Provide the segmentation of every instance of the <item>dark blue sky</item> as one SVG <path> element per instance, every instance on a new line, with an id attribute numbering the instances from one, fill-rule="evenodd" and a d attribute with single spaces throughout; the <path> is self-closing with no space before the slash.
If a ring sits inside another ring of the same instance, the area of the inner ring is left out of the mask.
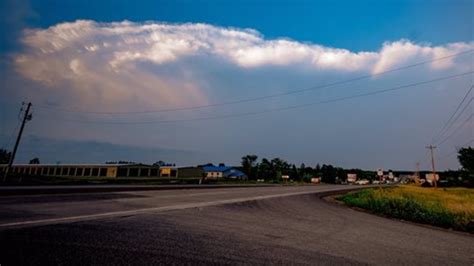
<path id="1" fill-rule="evenodd" d="M 311 42 L 333 47 L 343 47 L 354 51 L 378 49 L 384 41 L 394 41 L 403 38 L 418 42 L 427 42 L 438 44 L 472 40 L 473 22 L 472 13 L 474 12 L 473 1 L 467 0 L 412 0 L 330 1 L 222 1 L 215 0 L 207 1 L 178 0 L 168 1 L 151 0 L 139 1 L 112 0 L 92 1 L 77 0 L 35 1 L 28 3 L 24 1 L 5 0 L 0 15 L 11 20 L 1 28 L 4 39 L 9 39 L 9 31 L 18 29 L 18 22 L 28 26 L 47 27 L 61 22 L 82 19 L 88 19 L 105 22 L 128 20 L 135 21 L 145 21 L 149 20 L 175 23 L 198 22 L 210 23 L 214 25 L 256 29 L 269 38 L 285 37 L 304 42 Z"/>
<path id="2" fill-rule="evenodd" d="M 99 1 L 47 1 L 7 0 L 0 2 L 0 73 L 3 77 L 0 92 L 0 146 L 9 148 L 16 124 L 19 104 L 22 100 L 32 100 L 36 106 L 51 105 L 82 111 L 88 110 L 125 111 L 181 107 L 226 102 L 326 84 L 459 52 L 474 48 L 474 0 L 348 1 Z M 237 164 L 242 155 L 253 153 L 267 157 L 281 157 L 295 163 L 330 163 L 346 167 L 409 169 L 427 158 L 424 147 L 447 119 L 473 81 L 473 75 L 398 92 L 310 108 L 246 118 L 163 124 L 118 125 L 78 124 L 63 120 L 111 119 L 115 121 L 184 119 L 244 113 L 313 102 L 412 83 L 465 72 L 473 69 L 472 55 L 381 76 L 319 91 L 228 107 L 136 117 L 108 117 L 35 110 L 35 117 L 26 133 L 27 143 L 37 143 L 36 148 L 20 149 L 20 160 L 25 161 L 36 155 L 50 161 L 86 161 L 125 160 L 130 158 L 115 157 L 114 150 L 120 150 L 121 157 L 129 150 L 134 160 L 155 161 L 162 159 L 171 160 L 181 165 L 222 161 Z M 472 121 L 438 149 L 440 154 L 448 154 L 472 138 L 474 131 Z M 455 156 L 440 161 L 441 168 L 458 168 Z M 110 152 L 88 157 L 87 152 L 95 147 L 109 147 Z M 78 143 L 84 143 L 74 154 L 67 151 Z M 155 28 L 165 24 L 176 25 L 166 30 Z M 196 23 L 210 24 L 199 28 Z M 110 31 L 121 32 L 111 37 Z M 154 148 L 159 158 L 153 158 Z M 473 113 L 470 106 L 465 114 Z M 134 23 L 120 23 L 126 20 Z"/>

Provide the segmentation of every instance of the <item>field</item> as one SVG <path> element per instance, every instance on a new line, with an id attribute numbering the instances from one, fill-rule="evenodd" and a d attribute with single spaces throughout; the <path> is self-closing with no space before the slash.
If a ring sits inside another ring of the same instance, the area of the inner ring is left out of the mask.
<path id="1" fill-rule="evenodd" d="M 375 213 L 395 218 L 447 228 L 474 233 L 474 189 L 462 188 L 425 188 L 409 185 L 389 188 L 372 188 L 346 194 L 336 198 L 350 206 L 362 208 Z"/>

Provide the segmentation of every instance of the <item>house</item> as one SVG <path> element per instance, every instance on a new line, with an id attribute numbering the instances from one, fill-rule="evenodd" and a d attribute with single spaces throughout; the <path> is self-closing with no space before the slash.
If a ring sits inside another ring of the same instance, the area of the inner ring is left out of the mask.
<path id="1" fill-rule="evenodd" d="M 230 167 L 223 165 L 225 164 L 221 164 L 218 166 L 210 165 L 206 165 L 202 167 L 207 179 L 217 179 L 221 178 L 240 179 L 247 179 L 247 176 L 243 172 L 238 169 L 234 167 Z"/>

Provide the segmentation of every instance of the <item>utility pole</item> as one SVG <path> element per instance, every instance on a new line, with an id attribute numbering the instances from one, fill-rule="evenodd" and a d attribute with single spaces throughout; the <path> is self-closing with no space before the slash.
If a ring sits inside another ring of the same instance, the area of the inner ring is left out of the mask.
<path id="1" fill-rule="evenodd" d="M 418 184 L 419 184 L 420 180 L 419 182 L 420 178 L 420 164 L 418 161 L 416 164 L 416 171 L 414 177 L 415 175 L 415 183 Z"/>
<path id="2" fill-rule="evenodd" d="M 32 105 L 31 102 L 29 102 L 26 109 L 18 135 L 16 140 L 15 145 L 10 158 L 7 168 L 5 172 L 4 179 L 3 181 L 5 182 L 6 180 L 6 178 L 12 166 L 20 141 L 26 122 L 31 120 L 32 119 L 32 115 L 29 113 Z"/>
<path id="3" fill-rule="evenodd" d="M 433 180 L 435 188 L 437 187 L 436 173 L 435 169 L 434 152 L 433 150 L 437 147 L 435 146 L 431 145 L 426 147 L 428 149 L 430 149 L 431 156 L 432 168 Z"/>

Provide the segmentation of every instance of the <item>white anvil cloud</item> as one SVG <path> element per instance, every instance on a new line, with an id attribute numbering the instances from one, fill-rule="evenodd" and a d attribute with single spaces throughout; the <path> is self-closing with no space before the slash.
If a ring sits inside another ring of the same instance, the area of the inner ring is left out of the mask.
<path id="1" fill-rule="evenodd" d="M 227 63 L 243 69 L 251 69 L 269 66 L 290 67 L 299 66 L 308 71 L 329 71 L 378 73 L 387 69 L 457 53 L 474 48 L 474 43 L 453 43 L 440 46 L 433 46 L 426 44 L 416 44 L 406 40 L 384 43 L 380 51 L 355 52 L 285 39 L 268 40 L 254 30 L 227 28 L 203 24 L 132 23 L 127 21 L 112 23 L 100 23 L 92 21 L 80 20 L 72 23 L 63 23 L 44 29 L 32 29 L 25 31 L 22 40 L 26 49 L 15 57 L 16 70 L 23 76 L 53 89 L 67 87 L 73 89 L 78 99 L 94 102 L 94 99 L 106 99 L 110 104 L 124 103 L 133 100 L 150 106 L 153 102 L 169 106 L 202 104 L 207 101 L 207 97 L 196 83 L 192 74 L 185 77 L 175 78 L 159 74 L 151 70 L 148 64 L 158 67 L 170 64 L 179 64 L 181 60 L 194 57 L 204 60 L 209 60 L 208 64 Z M 429 66 L 433 71 L 453 67 L 453 59 L 432 62 Z"/>

